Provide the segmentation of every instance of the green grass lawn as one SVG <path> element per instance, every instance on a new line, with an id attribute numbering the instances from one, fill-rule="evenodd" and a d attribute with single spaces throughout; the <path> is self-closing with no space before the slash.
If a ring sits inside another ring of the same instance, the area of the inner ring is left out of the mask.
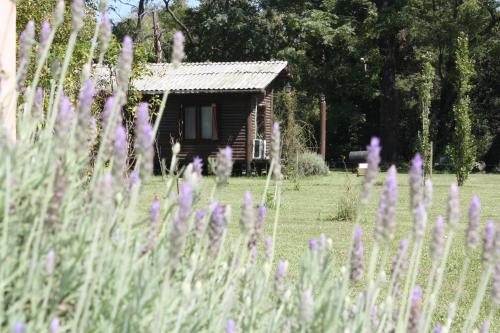
<path id="1" fill-rule="evenodd" d="M 302 256 L 308 245 L 308 240 L 323 233 L 333 240 L 333 250 L 339 259 L 345 258 L 349 246 L 353 225 L 352 221 L 338 221 L 333 218 L 337 215 L 338 204 L 345 191 L 346 177 L 344 173 L 334 172 L 328 176 L 303 178 L 297 182 L 285 181 L 283 186 L 282 207 L 280 214 L 276 244 L 276 258 L 289 260 L 291 276 L 297 276 Z M 445 321 L 447 314 L 447 307 L 455 294 L 464 256 L 464 232 L 467 221 L 468 205 L 473 194 L 480 196 L 483 228 L 487 219 L 500 220 L 500 175 L 474 174 L 460 190 L 461 212 L 462 219 L 459 234 L 451 250 L 441 293 L 440 305 L 435 319 L 440 322 Z M 251 190 L 255 201 L 260 200 L 266 179 L 257 177 L 250 178 L 240 177 L 230 179 L 229 184 L 217 196 L 223 203 L 230 204 L 233 208 L 233 220 L 229 230 L 233 236 L 238 232 L 239 207 L 245 190 Z M 397 211 L 397 234 L 391 249 L 395 250 L 400 239 L 409 236 L 412 226 L 409 211 L 409 190 L 406 175 L 399 175 L 399 199 Z M 430 228 L 439 214 L 445 215 L 449 186 L 455 179 L 454 175 L 442 174 L 435 174 L 432 179 L 434 186 L 434 202 L 429 216 L 427 237 L 429 241 Z M 456 321 L 462 322 L 466 313 L 464 309 L 469 309 L 475 295 L 481 270 L 480 249 L 473 256 L 466 283 L 464 295 L 461 299 Z M 363 240 L 365 244 L 365 260 L 368 256 L 372 247 L 375 213 L 382 182 L 386 174 L 382 174 L 375 190 L 376 192 L 369 207 L 363 216 L 361 225 L 364 231 Z M 164 196 L 166 188 L 161 177 L 155 177 L 150 180 L 143 190 L 141 206 L 145 215 L 155 195 Z M 427 244 L 417 282 L 424 285 L 431 269 L 431 260 Z M 274 210 L 270 209 L 267 221 L 266 233 L 271 235 Z M 481 311 L 481 318 L 486 317 L 489 312 L 489 293 Z M 500 332 L 500 317 L 496 316 L 494 325 L 489 332 Z M 204 188 L 211 188 L 214 180 L 209 177 L 204 180 Z M 351 183 L 357 186 L 362 180 L 350 174 Z M 201 201 L 206 203 L 207 197 L 202 197 Z M 205 190 L 204 195 L 208 196 L 209 190 Z"/>

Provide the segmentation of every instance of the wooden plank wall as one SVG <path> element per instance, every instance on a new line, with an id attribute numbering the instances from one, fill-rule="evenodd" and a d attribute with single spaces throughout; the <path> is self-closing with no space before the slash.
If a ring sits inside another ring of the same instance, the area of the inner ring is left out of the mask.
<path id="1" fill-rule="evenodd" d="M 215 141 L 207 140 L 185 141 L 181 142 L 181 152 L 178 158 L 189 161 L 195 156 L 199 156 L 206 160 L 210 157 L 214 157 L 218 149 L 230 145 L 233 149 L 233 157 L 235 161 L 245 161 L 247 153 L 247 122 L 252 110 L 251 106 L 252 100 L 251 95 L 242 93 L 238 94 L 189 94 L 169 95 L 165 111 L 159 127 L 157 138 L 157 145 L 159 150 L 160 158 L 166 159 L 168 165 L 171 158 L 171 139 L 179 141 L 179 120 L 181 105 L 185 107 L 191 105 L 210 105 L 214 102 L 217 106 L 218 128 L 219 140 Z"/>

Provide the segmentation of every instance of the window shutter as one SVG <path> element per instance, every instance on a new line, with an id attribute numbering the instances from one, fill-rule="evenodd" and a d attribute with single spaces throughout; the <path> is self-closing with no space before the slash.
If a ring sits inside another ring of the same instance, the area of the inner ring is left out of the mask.
<path id="1" fill-rule="evenodd" d="M 217 107 L 215 103 L 213 104 L 212 105 L 212 139 L 213 141 L 218 140 L 218 128 L 217 117 Z"/>

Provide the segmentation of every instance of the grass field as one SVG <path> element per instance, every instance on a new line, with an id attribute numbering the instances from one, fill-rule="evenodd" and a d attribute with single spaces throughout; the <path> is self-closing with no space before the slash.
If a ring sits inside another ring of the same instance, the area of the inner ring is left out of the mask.
<path id="1" fill-rule="evenodd" d="M 346 173 L 334 172 L 328 176 L 303 178 L 297 182 L 284 181 L 283 196 L 276 243 L 276 258 L 289 260 L 291 275 L 296 276 L 299 270 L 302 255 L 308 246 L 308 240 L 323 233 L 333 240 L 333 249 L 340 260 L 345 257 L 349 244 L 353 226 L 352 222 L 335 220 L 340 199 L 345 193 Z M 462 217 L 459 236 L 455 241 L 450 254 L 441 293 L 440 303 L 435 320 L 443 323 L 447 315 L 447 306 L 452 300 L 455 293 L 464 256 L 464 230 L 467 223 L 467 210 L 472 195 L 476 194 L 481 198 L 482 228 L 488 219 L 500 221 L 500 175 L 473 174 L 464 186 L 460 188 L 461 212 Z M 233 206 L 233 220 L 230 230 L 233 235 L 238 231 L 238 223 L 239 207 L 245 190 L 251 190 L 256 201 L 261 197 L 266 179 L 257 177 L 251 178 L 239 177 L 231 179 L 229 185 L 218 194 L 218 198 L 223 202 Z M 412 227 L 409 208 L 407 175 L 398 175 L 399 200 L 397 211 L 397 234 L 391 249 L 395 250 L 400 239 L 409 236 Z M 445 215 L 448 190 L 455 177 L 447 174 L 435 174 L 432 179 L 434 186 L 434 199 L 428 222 L 427 242 L 429 240 L 430 228 L 439 214 Z M 461 299 L 456 321 L 462 322 L 466 313 L 464 309 L 469 309 L 475 295 L 481 270 L 480 249 L 473 256 L 467 279 L 464 295 Z M 369 207 L 363 216 L 361 225 L 364 231 L 363 240 L 365 244 L 365 260 L 369 255 L 372 245 L 376 206 L 383 179 L 386 175 L 382 173 L 375 189 L 376 192 Z M 151 179 L 145 187 L 141 198 L 143 213 L 147 214 L 148 207 L 155 195 L 164 196 L 165 186 L 161 177 L 156 177 Z M 431 269 L 431 259 L 427 245 L 424 255 L 417 283 L 424 285 Z M 489 293 L 481 309 L 481 317 L 485 318 L 489 312 Z M 271 234 L 274 210 L 270 210 L 266 230 L 267 234 Z M 496 316 L 490 332 L 500 332 L 500 316 Z M 356 189 L 361 180 L 350 174 L 350 180 Z M 204 180 L 205 188 L 211 188 L 214 179 L 209 177 Z M 208 199 L 203 196 L 202 203 Z"/>

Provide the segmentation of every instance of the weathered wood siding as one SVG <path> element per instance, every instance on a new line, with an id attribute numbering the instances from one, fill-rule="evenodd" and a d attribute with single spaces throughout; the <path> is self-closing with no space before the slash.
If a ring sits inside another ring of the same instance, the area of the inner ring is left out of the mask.
<path id="1" fill-rule="evenodd" d="M 252 110 L 252 99 L 250 94 L 236 93 L 222 93 L 218 94 L 193 94 L 171 95 L 169 96 L 164 114 L 160 123 L 157 139 L 157 144 L 160 156 L 170 162 L 171 156 L 171 141 L 179 141 L 180 127 L 182 131 L 180 119 L 182 107 L 208 105 L 215 103 L 217 107 L 217 114 L 218 140 L 214 141 L 210 140 L 180 140 L 181 146 L 181 151 L 178 157 L 182 160 L 191 160 L 193 157 L 198 156 L 206 160 L 210 157 L 214 157 L 218 150 L 228 145 L 233 148 L 233 157 L 235 161 L 246 161 L 247 157 L 247 128 Z"/>

